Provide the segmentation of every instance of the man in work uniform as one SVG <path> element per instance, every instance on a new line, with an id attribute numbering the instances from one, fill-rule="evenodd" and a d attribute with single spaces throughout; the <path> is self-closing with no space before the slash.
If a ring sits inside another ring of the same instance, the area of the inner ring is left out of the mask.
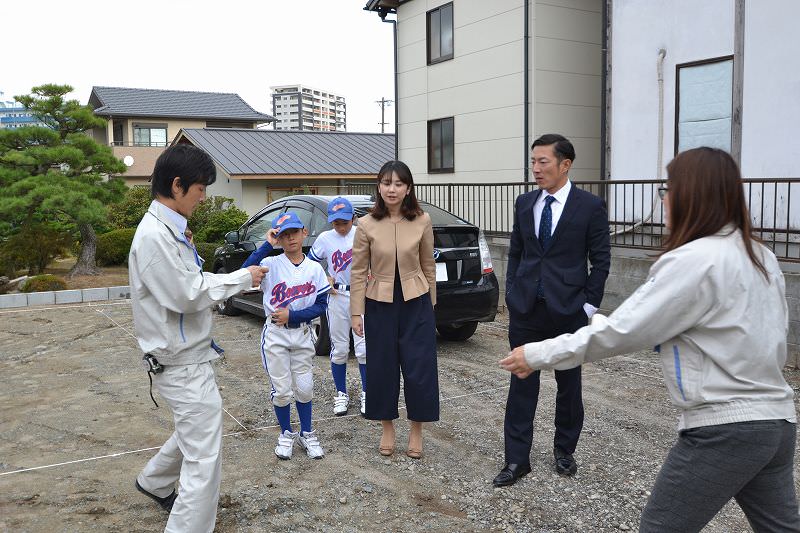
<path id="1" fill-rule="evenodd" d="M 215 164 L 204 151 L 188 145 L 177 145 L 167 149 L 156 162 L 151 185 L 153 200 L 136 231 L 129 254 L 129 270 L 133 316 L 137 340 L 148 362 L 153 384 L 172 412 L 175 431 L 137 477 L 135 487 L 170 512 L 165 532 L 212 532 L 215 525 L 221 470 L 222 406 L 211 363 L 221 352 L 211 338 L 212 306 L 252 286 L 258 286 L 266 269 L 253 266 L 228 274 L 213 274 L 202 271 L 202 260 L 197 253 L 187 229 L 187 221 L 198 204 L 205 199 L 205 188 L 216 180 Z M 175 482 L 179 482 L 179 491 L 175 491 Z"/>

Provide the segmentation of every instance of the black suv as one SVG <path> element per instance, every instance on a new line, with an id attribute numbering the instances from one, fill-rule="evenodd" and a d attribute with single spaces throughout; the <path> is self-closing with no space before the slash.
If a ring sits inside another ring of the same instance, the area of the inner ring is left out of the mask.
<path id="1" fill-rule="evenodd" d="M 435 308 L 437 332 L 447 340 L 465 340 L 472 336 L 479 322 L 492 322 L 496 315 L 499 293 L 498 282 L 494 273 L 487 243 L 479 228 L 452 214 L 428 203 L 420 202 L 422 209 L 429 214 L 432 220 L 434 236 L 434 255 L 437 265 L 437 304 Z M 323 232 L 333 227 L 327 221 L 327 205 L 333 196 L 297 195 L 279 199 L 269 204 L 251 218 L 236 231 L 229 232 L 225 238 L 226 244 L 215 250 L 212 269 L 218 273 L 231 272 L 239 269 L 250 253 L 262 244 L 273 220 L 284 211 L 290 210 L 296 213 L 310 232 L 302 247 L 307 253 L 315 239 Z M 247 291 L 227 300 L 218 307 L 219 313 L 231 315 L 244 311 L 264 317 L 261 291 Z M 351 195 L 346 197 L 352 204 L 358 217 L 365 215 L 375 202 L 368 195 Z M 317 355 L 327 355 L 329 351 L 326 317 L 322 315 L 318 328 Z M 274 253 L 281 253 L 279 248 Z"/>

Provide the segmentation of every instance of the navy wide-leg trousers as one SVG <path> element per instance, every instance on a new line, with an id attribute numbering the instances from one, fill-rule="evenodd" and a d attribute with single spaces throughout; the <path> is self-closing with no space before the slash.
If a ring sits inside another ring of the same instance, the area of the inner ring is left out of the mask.
<path id="1" fill-rule="evenodd" d="M 436 348 L 435 317 L 429 293 L 404 302 L 401 285 L 396 279 L 392 304 L 366 298 L 364 318 L 366 349 L 368 355 L 366 389 L 366 418 L 372 420 L 392 420 L 399 417 L 398 408 L 401 372 L 403 379 L 404 391 L 408 420 L 420 422 L 438 421 L 439 417 L 439 393 Z"/>

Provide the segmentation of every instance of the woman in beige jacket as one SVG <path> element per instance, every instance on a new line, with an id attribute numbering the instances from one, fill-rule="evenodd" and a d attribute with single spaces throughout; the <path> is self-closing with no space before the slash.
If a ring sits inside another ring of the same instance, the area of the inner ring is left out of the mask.
<path id="1" fill-rule="evenodd" d="M 353 329 L 360 335 L 365 335 L 368 357 L 366 387 L 366 419 L 382 421 L 383 432 L 379 448 L 381 455 L 389 456 L 394 452 L 395 432 L 393 420 L 399 417 L 398 410 L 400 375 L 402 371 L 406 406 L 410 427 L 407 456 L 417 459 L 422 457 L 422 423 L 439 420 L 439 392 L 436 354 L 434 305 L 436 301 L 435 263 L 433 256 L 433 232 L 430 216 L 422 211 L 415 196 L 412 175 L 408 166 L 399 161 L 389 161 L 378 172 L 376 201 L 371 213 L 359 219 L 354 241 L 351 280 L 351 316 Z"/>

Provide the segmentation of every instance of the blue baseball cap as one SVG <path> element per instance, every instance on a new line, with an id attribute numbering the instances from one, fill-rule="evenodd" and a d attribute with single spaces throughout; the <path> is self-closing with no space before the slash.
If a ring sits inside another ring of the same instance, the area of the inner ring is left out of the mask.
<path id="1" fill-rule="evenodd" d="M 305 226 L 296 213 L 289 211 L 283 213 L 274 219 L 271 227 L 278 230 L 277 235 L 279 235 L 286 230 L 294 228 L 302 229 Z"/>
<path id="2" fill-rule="evenodd" d="M 353 219 L 353 208 L 351 203 L 345 197 L 337 197 L 328 204 L 328 222 L 332 222 L 335 220 L 346 220 L 348 221 Z"/>

